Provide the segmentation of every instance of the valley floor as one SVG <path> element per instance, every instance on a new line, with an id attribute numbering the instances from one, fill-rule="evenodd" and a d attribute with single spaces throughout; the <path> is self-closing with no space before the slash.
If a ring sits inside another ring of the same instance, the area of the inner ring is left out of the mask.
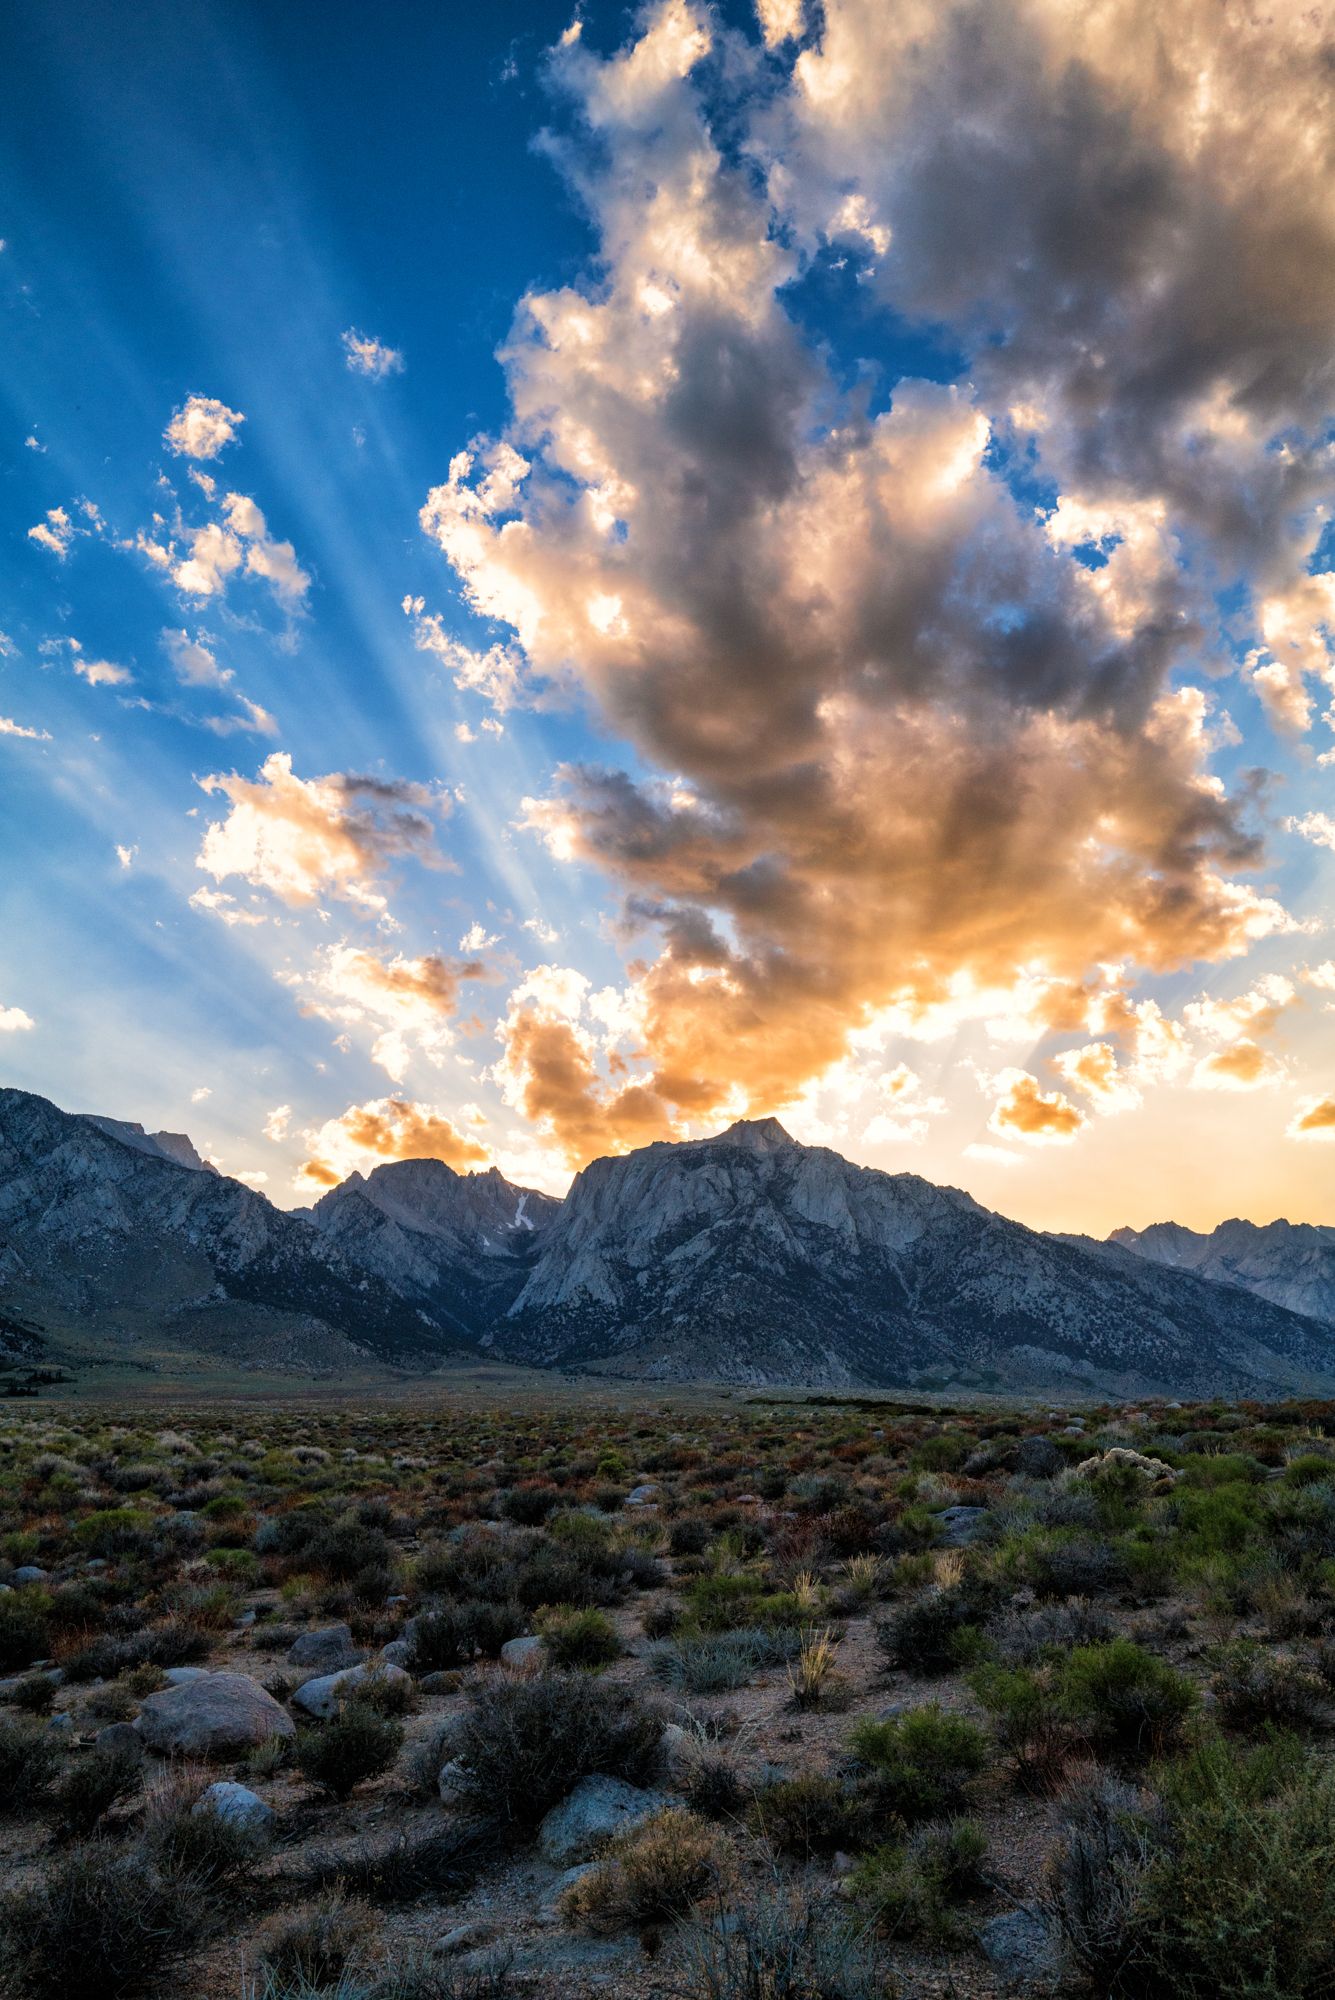
<path id="1" fill-rule="evenodd" d="M 86 1380 L 35 1404 L 0 1404 L 0 1993 L 22 2000 L 164 1994 L 199 2000 L 630 2000 L 927 2000 L 1028 1992 L 1312 2000 L 1335 1989 L 1335 1885 L 1328 1865 L 1335 1779 L 1335 1405 L 949 1409 L 735 1397 L 484 1371 L 451 1383 L 211 1387 L 194 1401 L 155 1378 L 135 1401 L 99 1399 Z"/>

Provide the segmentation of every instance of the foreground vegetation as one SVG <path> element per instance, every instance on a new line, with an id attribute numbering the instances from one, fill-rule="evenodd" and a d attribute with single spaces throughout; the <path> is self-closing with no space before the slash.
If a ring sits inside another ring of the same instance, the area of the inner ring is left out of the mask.
<path id="1" fill-rule="evenodd" d="M 504 2000 L 507 1995 L 659 1994 L 681 2000 L 870 2000 L 870 1996 L 1028 1992 L 1216 2000 L 1317 2000 L 1335 1980 L 1335 1405 L 961 1412 L 818 1403 L 611 1406 L 591 1395 L 555 1408 L 97 1410 L 23 1405 L 0 1417 L 0 1993 L 24 2000 L 102 2000 L 156 1993 L 234 2000 Z"/>

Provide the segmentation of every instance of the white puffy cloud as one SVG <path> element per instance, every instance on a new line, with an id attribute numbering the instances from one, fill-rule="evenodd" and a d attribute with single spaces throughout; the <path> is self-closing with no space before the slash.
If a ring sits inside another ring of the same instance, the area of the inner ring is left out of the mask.
<path id="1" fill-rule="evenodd" d="M 164 433 L 164 440 L 174 453 L 196 460 L 215 459 L 235 437 L 239 426 L 245 422 L 245 416 L 216 399 L 191 395 L 183 406 L 174 413 Z"/>
<path id="2" fill-rule="evenodd" d="M 1316 811 L 1285 821 L 1286 830 L 1296 833 L 1314 844 L 1335 850 L 1335 816 Z"/>
<path id="3" fill-rule="evenodd" d="M 133 678 L 129 670 L 122 665 L 105 659 L 88 659 L 79 652 L 73 660 L 74 672 L 93 686 L 121 686 L 130 684 Z"/>
<path id="4" fill-rule="evenodd" d="M 435 844 L 435 820 L 446 804 L 440 795 L 421 785 L 351 773 L 333 773 L 306 781 L 295 774 L 289 754 L 276 752 L 267 757 L 254 781 L 235 773 L 209 775 L 199 781 L 204 792 L 228 799 L 229 813 L 208 827 L 195 865 L 219 882 L 236 875 L 294 908 L 313 905 L 326 892 L 372 912 L 384 912 L 388 905 L 376 882 L 396 859 L 413 858 L 428 865 L 443 865 Z"/>
<path id="5" fill-rule="evenodd" d="M 5 1033 L 25 1032 L 34 1029 L 36 1024 L 33 1018 L 21 1008 L 0 1006 L 0 1032 Z"/>
<path id="6" fill-rule="evenodd" d="M 390 374 L 403 372 L 404 358 L 402 352 L 354 329 L 348 329 L 341 336 L 347 366 L 350 371 L 375 380 L 382 380 Z"/>
<path id="7" fill-rule="evenodd" d="M 47 511 L 46 518 L 28 529 L 28 537 L 63 561 L 77 536 L 86 531 L 79 528 L 62 505 Z"/>
<path id="8" fill-rule="evenodd" d="M 223 595 L 231 578 L 240 572 L 266 580 L 280 604 L 290 611 L 301 607 L 312 581 L 299 564 L 292 543 L 271 538 L 263 512 L 250 497 L 234 492 L 226 494 L 221 517 L 186 532 L 189 554 L 177 554 L 174 543 L 167 547 L 167 559 L 173 582 L 188 595 L 205 598 Z"/>
<path id="9" fill-rule="evenodd" d="M 116 844 L 115 850 L 120 869 L 127 871 L 131 868 L 139 850 L 137 845 Z"/>
<path id="10" fill-rule="evenodd" d="M 376 1030 L 370 1056 L 396 1083 L 402 1080 L 415 1053 L 438 1065 L 453 1042 L 452 1023 L 458 1012 L 464 983 L 487 978 L 487 967 L 479 957 L 453 962 L 435 954 L 389 956 L 344 942 L 326 948 L 307 972 L 285 975 L 285 981 L 298 995 L 303 1013 L 348 1027 L 369 1025 Z"/>
<path id="11" fill-rule="evenodd" d="M 0 716 L 0 736 L 5 736 L 34 741 L 51 741 L 50 732 L 21 724 L 9 717 Z"/>

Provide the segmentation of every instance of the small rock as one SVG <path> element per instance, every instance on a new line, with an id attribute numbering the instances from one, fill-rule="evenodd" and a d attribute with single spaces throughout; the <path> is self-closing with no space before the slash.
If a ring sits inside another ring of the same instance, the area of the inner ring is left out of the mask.
<path id="1" fill-rule="evenodd" d="M 434 1941 L 431 1948 L 436 1955 L 451 1956 L 467 1949 L 475 1948 L 488 1942 L 493 1934 L 492 1927 L 481 1922 L 473 1921 L 459 1924 Z"/>
<path id="2" fill-rule="evenodd" d="M 644 1483 L 633 1488 L 626 1498 L 624 1505 L 628 1507 L 638 1507 L 646 1505 L 654 1500 L 659 1491 L 657 1484 L 651 1483 Z"/>
<path id="3" fill-rule="evenodd" d="M 192 1809 L 192 1817 L 210 1813 L 226 1823 L 238 1825 L 257 1836 L 266 1836 L 272 1829 L 276 1816 L 272 1808 L 256 1794 L 243 1785 L 232 1781 L 220 1780 L 209 1786 Z"/>
<path id="4" fill-rule="evenodd" d="M 61 1712 L 50 1717 L 48 1728 L 60 1732 L 72 1731 L 74 1726 L 73 1717 L 67 1712 Z"/>
<path id="5" fill-rule="evenodd" d="M 95 1747 L 102 1749 L 129 1750 L 142 1758 L 144 1751 L 143 1739 L 132 1723 L 122 1721 L 108 1724 L 98 1731 L 94 1739 Z"/>
<path id="6" fill-rule="evenodd" d="M 533 1635 L 527 1635 L 509 1640 L 501 1648 L 500 1658 L 503 1665 L 510 1670 L 533 1669 L 541 1666 L 546 1653 L 545 1643 L 541 1638 Z"/>
<path id="7" fill-rule="evenodd" d="M 20 1586 L 38 1584 L 46 1580 L 49 1573 L 45 1568 L 32 1564 L 19 1566 L 13 1573 L 14 1583 Z"/>
<path id="8" fill-rule="evenodd" d="M 322 1720 L 332 1717 L 343 1699 L 368 1682 L 376 1681 L 411 1685 L 411 1677 L 400 1667 L 391 1664 L 383 1666 L 356 1665 L 339 1672 L 317 1677 L 303 1684 L 291 1697 L 293 1705 L 310 1715 Z"/>
<path id="9" fill-rule="evenodd" d="M 404 1668 L 408 1666 L 412 1657 L 413 1648 L 410 1641 L 401 1638 L 390 1642 L 382 1648 L 381 1659 L 384 1664 Z"/>
<path id="10" fill-rule="evenodd" d="M 256 1622 L 256 1613 L 252 1608 L 239 1615 L 235 1621 L 237 1629 L 246 1629 L 254 1626 Z"/>
<path id="11" fill-rule="evenodd" d="M 1058 1941 L 1051 1928 L 1038 1914 L 1026 1909 L 1019 1909 L 993 1918 L 980 1927 L 979 1940 L 989 1961 L 1007 1984 L 1014 1986 L 1046 1986 L 1059 1977 L 1062 1969 L 1062 1957 Z"/>
<path id="12" fill-rule="evenodd" d="M 324 1674 L 330 1674 L 359 1665 L 366 1660 L 366 1652 L 354 1644 L 350 1628 L 345 1622 L 318 1630 L 302 1633 L 289 1650 L 286 1661 L 290 1664 L 311 1669 Z"/>
<path id="13" fill-rule="evenodd" d="M 469 1776 L 466 1766 L 459 1760 L 453 1759 L 443 1765 L 438 1775 L 438 1791 L 442 1802 L 448 1805 L 457 1803 L 459 1795 L 466 1787 Z"/>
<path id="14" fill-rule="evenodd" d="M 566 1798 L 546 1815 L 539 1828 L 538 1845 L 543 1858 L 554 1866 L 563 1869 L 593 1858 L 616 1834 L 664 1809 L 670 1803 L 664 1795 L 640 1790 L 615 1777 L 594 1774 L 582 1780 Z"/>
<path id="15" fill-rule="evenodd" d="M 293 1738 L 296 1727 L 287 1712 L 251 1677 L 236 1673 L 203 1674 L 148 1697 L 134 1725 L 148 1747 L 161 1753 L 200 1756 L 239 1754 L 275 1737 Z"/>
<path id="16" fill-rule="evenodd" d="M 539 1917 L 546 1922 L 557 1922 L 561 1918 L 560 1903 L 567 1890 L 591 1872 L 598 1864 L 592 1860 L 564 1869 L 550 1886 L 539 1904 Z"/>

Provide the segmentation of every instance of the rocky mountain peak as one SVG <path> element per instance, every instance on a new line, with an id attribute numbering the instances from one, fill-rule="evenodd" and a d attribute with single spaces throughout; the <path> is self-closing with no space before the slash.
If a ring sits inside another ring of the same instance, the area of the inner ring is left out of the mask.
<path id="1" fill-rule="evenodd" d="M 708 1143 L 733 1145 L 755 1153 L 768 1153 L 797 1149 L 800 1143 L 794 1139 L 776 1117 L 768 1116 L 756 1120 L 740 1119 Z"/>

